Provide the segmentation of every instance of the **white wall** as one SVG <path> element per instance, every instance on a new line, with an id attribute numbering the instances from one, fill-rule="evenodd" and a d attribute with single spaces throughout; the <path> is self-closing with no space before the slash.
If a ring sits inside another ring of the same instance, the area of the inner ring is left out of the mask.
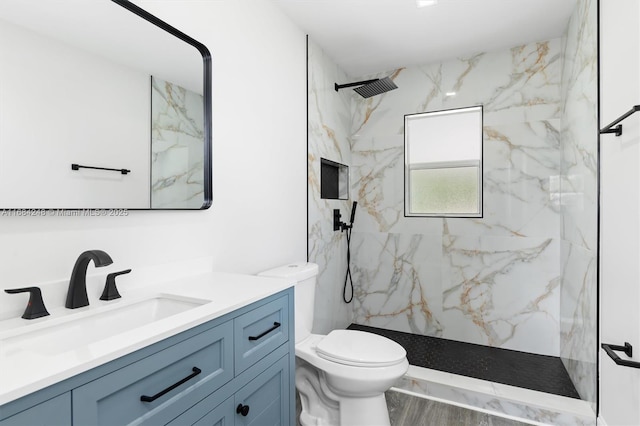
<path id="1" fill-rule="evenodd" d="M 640 173 L 640 114 L 636 114 L 623 122 L 623 134 L 619 137 L 608 135 L 601 135 L 601 236 L 600 309 L 601 342 L 620 345 L 627 341 L 634 346 L 634 360 L 640 362 L 640 273 L 638 260 L 640 256 Z M 600 122 L 603 127 L 640 102 L 640 6 L 636 0 L 621 0 L 614 2 L 600 1 L 600 42 L 601 49 L 600 64 L 600 88 L 601 110 Z M 600 349 L 600 415 L 608 425 L 640 425 L 640 370 L 617 365 Z M 626 358 L 625 354 L 619 353 L 621 358 Z"/>
<path id="2" fill-rule="evenodd" d="M 90 266 L 90 273 L 111 271 L 144 265 L 201 257 L 210 257 L 214 270 L 253 273 L 306 257 L 306 156 L 305 35 L 268 2 L 259 0 L 175 1 L 140 1 L 143 7 L 205 44 L 213 55 L 214 178 L 213 205 L 209 210 L 190 212 L 131 212 L 125 217 L 3 217 L 0 210 L 0 287 L 6 288 L 30 285 L 53 280 L 68 280 L 76 257 L 84 250 L 96 248 L 106 250 L 114 260 L 114 265 L 97 270 Z M 25 301 L 22 296 L 8 296 L 3 291 L 0 295 L 0 316 L 22 311 Z M 101 289 L 91 288 L 90 292 L 99 294 Z"/>
<path id="3" fill-rule="evenodd" d="M 2 55 L 0 70 L 0 110 L 2 114 L 0 129 L 0 206 L 16 208 L 53 208 L 112 207 L 149 208 L 150 77 L 147 73 L 129 68 L 53 39 L 0 20 L 0 51 Z M 71 163 L 101 167 L 130 169 L 132 173 L 126 175 L 105 171 L 87 170 L 71 171 Z"/>

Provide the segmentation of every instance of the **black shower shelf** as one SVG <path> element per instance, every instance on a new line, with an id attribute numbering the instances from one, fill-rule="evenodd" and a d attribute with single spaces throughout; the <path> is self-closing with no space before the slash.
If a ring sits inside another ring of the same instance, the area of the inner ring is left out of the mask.
<path id="1" fill-rule="evenodd" d="M 622 125 L 617 123 L 619 123 L 633 114 L 638 111 L 640 111 L 640 105 L 634 105 L 631 110 L 628 111 L 608 125 L 600 130 L 600 134 L 614 133 L 617 137 L 622 135 Z"/>

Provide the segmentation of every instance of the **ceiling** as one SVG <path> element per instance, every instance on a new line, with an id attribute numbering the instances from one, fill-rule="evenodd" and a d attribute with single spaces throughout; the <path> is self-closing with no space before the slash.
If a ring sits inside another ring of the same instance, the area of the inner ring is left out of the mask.
<path id="1" fill-rule="evenodd" d="M 438 0 L 436 5 L 418 8 L 415 0 L 271 0 L 283 11 L 351 77 L 358 77 L 411 65 L 424 64 L 476 53 L 507 48 L 531 42 L 545 40 L 562 36 L 577 0 Z"/>

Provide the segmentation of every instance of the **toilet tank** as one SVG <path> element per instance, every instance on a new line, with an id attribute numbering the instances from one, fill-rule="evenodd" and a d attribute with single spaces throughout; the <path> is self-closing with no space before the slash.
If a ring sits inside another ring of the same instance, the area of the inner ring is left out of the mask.
<path id="1" fill-rule="evenodd" d="M 318 271 L 318 265 L 313 263 L 301 262 L 299 263 L 294 263 L 279 267 L 259 273 L 259 276 L 280 278 L 288 280 L 294 284 L 295 304 L 295 341 L 298 343 L 307 338 L 311 333 L 313 325 L 314 313 L 315 290 Z"/>

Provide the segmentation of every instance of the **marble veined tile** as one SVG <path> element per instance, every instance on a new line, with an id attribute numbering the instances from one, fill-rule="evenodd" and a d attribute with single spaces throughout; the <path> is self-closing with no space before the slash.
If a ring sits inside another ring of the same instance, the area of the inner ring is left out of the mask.
<path id="1" fill-rule="evenodd" d="M 585 401 L 504 385 L 433 370 L 410 366 L 408 373 L 395 384 L 392 390 L 403 392 L 420 397 L 427 398 L 471 408 L 495 415 L 502 415 L 528 423 L 539 425 L 570 426 L 596 426 L 596 414 Z"/>
<path id="2" fill-rule="evenodd" d="M 445 230 L 443 241 L 443 309 L 442 322 L 445 326 L 442 337 L 468 342 L 555 356 L 559 356 L 559 288 L 560 280 L 557 262 L 559 255 L 558 241 L 552 238 L 490 237 L 472 237 L 448 235 Z"/>
<path id="3" fill-rule="evenodd" d="M 349 141 L 350 119 L 350 94 L 344 91 L 336 93 L 334 89 L 334 82 L 348 78 L 317 44 L 310 40 L 308 45 L 309 69 L 308 79 L 309 83 L 308 125 L 309 133 L 308 168 L 308 260 L 319 265 L 316 290 L 314 332 L 324 334 L 334 329 L 346 327 L 351 321 L 351 307 L 342 301 L 342 288 L 347 267 L 346 257 L 347 243 L 345 233 L 333 231 L 333 209 L 340 209 L 345 221 L 350 210 L 350 201 L 344 200 L 322 199 L 320 189 L 320 159 L 324 158 L 350 166 L 351 157 Z"/>
<path id="4" fill-rule="evenodd" d="M 477 219 L 447 219 L 449 233 L 456 235 L 484 235 L 528 237 L 557 236 L 559 232 L 560 216 L 560 208 L 551 195 L 551 181 L 559 172 L 559 120 L 554 120 L 484 127 L 484 150 L 483 167 L 484 171 L 483 202 L 484 217 Z"/>
<path id="5" fill-rule="evenodd" d="M 561 246 L 563 265 L 561 300 L 561 318 L 560 329 L 562 342 L 560 355 L 577 391 L 584 400 L 594 403 L 596 399 L 597 379 L 596 371 L 598 351 L 597 330 L 597 256 L 591 251 L 563 240 Z"/>
<path id="6" fill-rule="evenodd" d="M 579 0 L 563 37 L 563 49 L 564 65 L 562 77 L 563 118 L 561 134 L 562 151 L 561 173 L 559 189 L 561 212 L 561 269 L 562 273 L 561 310 L 561 357 L 568 373 L 581 397 L 595 408 L 597 393 L 597 273 L 598 191 L 598 172 L 597 65 L 597 0 Z"/>
<path id="7" fill-rule="evenodd" d="M 440 274 L 441 238 L 419 235 L 391 234 L 383 233 L 353 233 L 353 248 L 354 280 L 356 288 L 354 303 L 354 323 L 414 333 L 432 335 L 441 335 L 443 327 L 440 321 L 441 309 Z"/>
<path id="8" fill-rule="evenodd" d="M 198 208 L 202 206 L 204 198 L 204 114 L 202 96 L 174 84 L 154 77 L 152 81 L 152 124 L 151 161 L 151 208 Z"/>

